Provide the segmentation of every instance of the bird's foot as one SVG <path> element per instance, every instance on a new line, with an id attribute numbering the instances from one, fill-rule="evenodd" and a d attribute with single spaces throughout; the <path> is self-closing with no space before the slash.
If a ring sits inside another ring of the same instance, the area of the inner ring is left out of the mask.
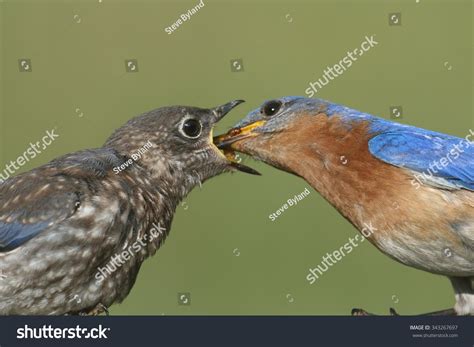
<path id="1" fill-rule="evenodd" d="M 95 316 L 105 313 L 106 316 L 109 316 L 109 312 L 107 307 L 101 303 L 98 303 L 94 308 L 89 310 L 85 310 L 79 313 L 79 315 L 84 316 Z"/>
<path id="2" fill-rule="evenodd" d="M 102 303 L 98 303 L 94 309 L 92 311 L 91 315 L 99 315 L 103 313 L 105 313 L 106 316 L 109 316 L 109 312 L 107 307 L 103 304 Z"/>
<path id="3" fill-rule="evenodd" d="M 354 316 L 373 316 L 374 314 L 368 312 L 362 309 L 358 308 L 354 308 L 353 310 L 352 308 L 351 315 Z"/>
<path id="4" fill-rule="evenodd" d="M 368 312 L 362 309 L 361 309 L 356 308 L 352 310 L 351 315 L 354 316 L 376 316 L 375 314 L 371 313 Z M 399 315 L 394 308 L 390 308 L 389 310 L 389 314 L 392 316 L 399 316 Z"/>

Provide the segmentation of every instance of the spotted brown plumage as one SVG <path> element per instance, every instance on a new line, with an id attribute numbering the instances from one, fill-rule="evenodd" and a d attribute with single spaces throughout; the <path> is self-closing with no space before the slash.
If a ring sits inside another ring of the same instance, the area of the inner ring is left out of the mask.
<path id="1" fill-rule="evenodd" d="M 212 143 L 212 128 L 224 115 L 242 102 L 238 100 L 212 109 L 178 106 L 160 108 L 136 117 L 120 128 L 110 137 L 102 148 L 81 151 L 60 157 L 43 166 L 9 179 L 0 185 L 0 314 L 95 314 L 103 311 L 114 303 L 123 301 L 131 290 L 143 261 L 157 251 L 169 233 L 175 209 L 182 199 L 197 185 L 216 175 L 238 169 L 252 173 L 252 170 L 225 157 Z M 131 256 L 115 265 L 110 273 L 99 273 L 124 250 L 130 251 Z"/>

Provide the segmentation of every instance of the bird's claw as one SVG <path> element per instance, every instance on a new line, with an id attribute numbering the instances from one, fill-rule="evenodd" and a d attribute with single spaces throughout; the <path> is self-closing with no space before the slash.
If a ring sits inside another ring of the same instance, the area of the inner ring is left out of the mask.
<path id="1" fill-rule="evenodd" d="M 102 310 L 103 314 L 104 312 L 106 316 L 109 316 L 110 315 L 109 311 L 107 307 L 101 303 L 99 303 L 98 306 L 100 306 Z"/>
<path id="2" fill-rule="evenodd" d="M 79 315 L 82 316 L 95 316 L 105 313 L 106 316 L 109 316 L 109 312 L 107 307 L 103 304 L 102 303 L 98 303 L 93 309 L 79 312 Z"/>
<path id="3" fill-rule="evenodd" d="M 399 316 L 399 315 L 395 309 L 394 308 L 390 308 L 389 311 L 390 315 L 393 316 Z"/>
<path id="4" fill-rule="evenodd" d="M 354 316 L 371 316 L 374 315 L 362 309 L 358 308 L 354 308 L 353 310 L 352 308 L 351 315 Z"/>
<path id="5" fill-rule="evenodd" d="M 375 314 L 370 313 L 362 309 L 358 308 L 354 308 L 353 310 L 352 308 L 351 315 L 354 316 L 374 316 Z M 394 308 L 390 308 L 389 311 L 390 315 L 393 316 L 399 316 L 399 315 Z"/>

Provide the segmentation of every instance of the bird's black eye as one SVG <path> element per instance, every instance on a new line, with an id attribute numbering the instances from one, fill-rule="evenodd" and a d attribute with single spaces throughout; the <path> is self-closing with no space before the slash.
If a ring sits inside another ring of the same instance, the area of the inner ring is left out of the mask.
<path id="1" fill-rule="evenodd" d="M 263 105 L 262 112 L 265 116 L 272 116 L 276 114 L 280 109 L 282 105 L 283 104 L 279 101 L 277 100 L 274 100 L 270 101 Z"/>
<path id="2" fill-rule="evenodd" d="M 187 137 L 191 138 L 195 138 L 199 137 L 202 131 L 202 125 L 200 121 L 196 119 L 192 118 L 190 118 L 185 120 L 182 124 L 181 129 L 182 133 Z"/>

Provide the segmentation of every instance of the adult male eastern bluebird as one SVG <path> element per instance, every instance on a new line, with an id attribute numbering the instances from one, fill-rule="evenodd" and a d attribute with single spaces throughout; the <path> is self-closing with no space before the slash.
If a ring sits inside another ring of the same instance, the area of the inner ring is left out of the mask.
<path id="1" fill-rule="evenodd" d="M 224 172 L 238 170 L 254 173 L 256 172 L 223 155 L 212 143 L 212 129 L 219 120 L 242 101 L 237 100 L 212 109 L 178 106 L 159 108 L 136 117 L 114 132 L 102 148 L 81 151 L 60 157 L 43 166 L 9 179 L 0 184 L 0 297 L 0 315 L 19 314 L 99 314 L 115 302 L 121 302 L 130 292 L 143 261 L 156 252 L 168 235 L 176 207 L 193 188 L 210 178 Z"/>
<path id="2" fill-rule="evenodd" d="M 465 315 L 474 314 L 474 292 L 473 288 L 474 272 L 474 141 L 473 130 L 464 139 L 389 121 L 356 110 L 319 99 L 311 99 L 300 97 L 286 97 L 264 103 L 262 107 L 250 113 L 226 134 L 216 138 L 215 143 L 229 155 L 235 150 L 248 154 L 273 166 L 304 178 L 315 189 L 361 232 L 368 224 L 374 227 L 367 239 L 385 254 L 408 266 L 449 277 L 455 292 L 456 307 L 438 313 Z M 356 308 L 352 314 L 363 315 L 368 313 Z"/>

